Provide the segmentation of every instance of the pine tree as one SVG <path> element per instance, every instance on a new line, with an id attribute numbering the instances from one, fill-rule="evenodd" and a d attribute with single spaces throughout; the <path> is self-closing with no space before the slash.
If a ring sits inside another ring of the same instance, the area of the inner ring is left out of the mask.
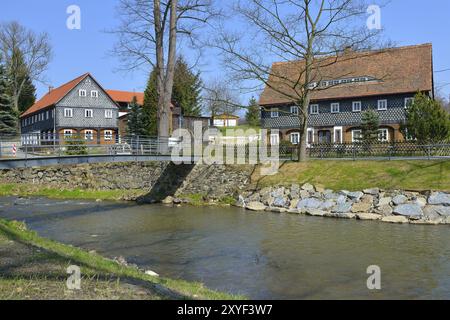
<path id="1" fill-rule="evenodd" d="M 257 102 L 255 98 L 253 97 L 252 97 L 249 102 L 249 103 L 246 115 L 246 120 L 249 125 L 254 126 L 259 126 L 260 124 L 260 110 Z"/>
<path id="2" fill-rule="evenodd" d="M 25 77 L 25 81 L 23 90 L 19 98 L 18 104 L 20 113 L 22 113 L 29 109 L 35 102 L 36 100 L 36 89 L 34 85 L 29 76 L 30 75 L 26 75 Z"/>
<path id="3" fill-rule="evenodd" d="M 142 136 L 146 136 L 148 132 L 147 131 L 144 114 L 142 107 L 138 105 L 136 96 L 133 99 L 130 105 L 130 113 L 128 114 L 127 133 L 129 135 Z"/>
<path id="4" fill-rule="evenodd" d="M 375 110 L 369 109 L 362 113 L 362 135 L 360 141 L 366 144 L 371 144 L 378 141 L 379 135 L 379 130 L 380 122 L 379 115 Z"/>
<path id="5" fill-rule="evenodd" d="M 402 125 L 401 130 L 404 136 L 414 139 L 422 143 L 429 143 L 445 141 L 450 139 L 450 114 L 446 112 L 439 102 L 430 98 L 426 94 L 418 93 L 415 97 L 413 103 L 407 108 L 406 115 L 406 123 Z"/>
<path id="6" fill-rule="evenodd" d="M 156 86 L 156 73 L 154 69 L 150 75 L 144 95 L 144 100 L 142 114 L 142 120 L 146 135 L 151 136 L 156 136 L 158 133 L 157 117 L 158 103 L 158 96 Z"/>
<path id="7" fill-rule="evenodd" d="M 18 120 L 17 122 L 18 116 L 16 112 L 14 112 L 11 99 L 8 93 L 9 83 L 6 72 L 4 67 L 0 63 L 0 135 L 13 135 L 17 134 Z"/>
<path id="8" fill-rule="evenodd" d="M 182 56 L 181 56 L 176 60 L 172 100 L 177 102 L 178 105 L 182 107 L 184 116 L 200 116 L 202 109 L 201 102 L 202 104 L 201 93 L 202 87 L 203 85 L 199 73 L 194 74 Z"/>

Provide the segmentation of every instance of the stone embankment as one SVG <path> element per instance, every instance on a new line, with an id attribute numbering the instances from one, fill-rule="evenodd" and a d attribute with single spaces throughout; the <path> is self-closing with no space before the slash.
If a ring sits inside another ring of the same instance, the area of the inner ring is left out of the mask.
<path id="1" fill-rule="evenodd" d="M 267 187 L 260 190 L 246 192 L 240 195 L 237 205 L 252 211 L 268 211 L 278 213 L 306 214 L 311 216 L 380 221 L 390 223 L 433 224 L 450 224 L 450 194 L 441 192 L 412 192 L 396 190 L 392 191 L 381 190 L 376 188 L 353 192 L 343 190 L 339 191 L 330 190 L 308 184 L 302 186 L 294 184 L 290 187 Z"/>

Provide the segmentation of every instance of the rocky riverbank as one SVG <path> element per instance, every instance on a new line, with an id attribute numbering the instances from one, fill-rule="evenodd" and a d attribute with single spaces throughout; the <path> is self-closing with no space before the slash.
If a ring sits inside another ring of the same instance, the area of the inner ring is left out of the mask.
<path id="1" fill-rule="evenodd" d="M 289 187 L 268 187 L 255 191 L 244 192 L 239 197 L 237 205 L 252 211 L 266 211 L 278 213 L 304 214 L 312 216 L 338 218 L 366 220 L 373 220 L 390 223 L 429 224 L 433 225 L 444 224 L 450 224 L 450 193 L 428 191 L 422 192 L 413 192 L 397 190 L 392 191 L 375 188 L 354 192 L 344 190 L 334 191 L 307 183 L 303 185 L 293 184 Z"/>

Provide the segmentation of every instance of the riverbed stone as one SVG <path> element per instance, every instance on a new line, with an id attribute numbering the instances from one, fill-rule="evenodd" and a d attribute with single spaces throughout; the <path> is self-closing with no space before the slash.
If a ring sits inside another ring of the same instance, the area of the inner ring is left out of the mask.
<path id="1" fill-rule="evenodd" d="M 171 196 L 167 196 L 163 201 L 162 199 L 162 204 L 172 204 L 174 200 L 175 199 Z"/>
<path id="2" fill-rule="evenodd" d="M 423 209 L 427 204 L 427 199 L 423 197 L 417 197 L 415 201 L 413 202 L 416 204 L 422 207 Z"/>
<path id="3" fill-rule="evenodd" d="M 272 193 L 272 197 L 276 199 L 276 198 L 283 197 L 285 194 L 285 188 L 283 187 L 282 187 L 275 189 Z"/>
<path id="4" fill-rule="evenodd" d="M 402 216 L 387 216 L 389 217 L 384 217 L 380 220 L 383 222 L 390 223 L 400 223 L 398 224 L 408 223 L 409 221 L 406 217 Z"/>
<path id="5" fill-rule="evenodd" d="M 324 217 L 327 213 L 328 212 L 319 209 L 309 208 L 305 210 L 305 212 L 307 215 L 314 216 Z"/>
<path id="6" fill-rule="evenodd" d="M 344 202 L 346 203 L 338 203 L 332 210 L 333 213 L 347 213 L 351 211 L 352 207 L 352 203 L 348 202 Z"/>
<path id="7" fill-rule="evenodd" d="M 347 197 L 345 195 L 341 195 L 336 199 L 336 203 L 339 204 L 345 204 L 347 201 Z"/>
<path id="8" fill-rule="evenodd" d="M 283 207 L 287 205 L 287 199 L 283 197 L 277 197 L 274 201 L 272 205 L 275 207 Z"/>
<path id="9" fill-rule="evenodd" d="M 322 210 L 327 211 L 329 211 L 337 204 L 333 201 L 328 200 L 326 201 L 325 201 L 321 204 L 319 208 Z"/>
<path id="10" fill-rule="evenodd" d="M 381 220 L 382 218 L 382 216 L 377 214 L 367 213 L 360 213 L 358 214 L 357 215 L 357 219 L 362 220 Z"/>
<path id="11" fill-rule="evenodd" d="M 300 193 L 300 198 L 303 199 L 307 199 L 311 197 L 310 193 L 309 192 L 305 190 L 301 190 Z"/>
<path id="12" fill-rule="evenodd" d="M 364 195 L 364 193 L 362 192 L 349 192 L 347 195 L 350 199 L 355 201 L 358 202 L 359 202 Z"/>
<path id="13" fill-rule="evenodd" d="M 324 216 L 336 218 L 349 219 L 354 219 L 356 216 L 356 214 L 348 212 L 329 212 Z"/>
<path id="14" fill-rule="evenodd" d="M 313 185 L 309 183 L 305 183 L 301 188 L 303 190 L 310 192 L 314 192 L 315 190 L 315 189 Z"/>
<path id="15" fill-rule="evenodd" d="M 298 202 L 301 200 L 297 199 L 292 199 L 290 202 L 289 208 L 292 209 L 296 209 L 298 205 Z"/>
<path id="16" fill-rule="evenodd" d="M 436 218 L 442 216 L 446 217 L 450 217 L 450 207 L 442 206 L 426 206 L 424 209 L 424 215 L 431 218 L 435 217 Z"/>
<path id="17" fill-rule="evenodd" d="M 261 199 L 261 201 L 264 205 L 268 206 L 272 206 L 273 202 L 274 204 L 275 199 L 269 194 L 266 195 L 266 196 Z M 253 201 L 256 202 L 260 202 L 258 201 Z"/>
<path id="18" fill-rule="evenodd" d="M 368 213 L 372 207 L 372 204 L 370 203 L 361 202 L 353 204 L 352 208 L 352 212 L 355 213 Z"/>
<path id="19" fill-rule="evenodd" d="M 380 198 L 378 203 L 377 206 L 377 207 L 386 206 L 390 205 L 390 204 L 392 201 L 392 197 L 384 197 Z"/>
<path id="20" fill-rule="evenodd" d="M 267 208 L 266 211 L 270 211 L 274 213 L 286 213 L 288 210 L 286 208 L 274 207 L 269 207 L 271 208 Z"/>
<path id="21" fill-rule="evenodd" d="M 415 204 L 403 204 L 394 208 L 393 212 L 395 215 L 399 215 L 407 217 L 411 219 L 419 219 L 423 216 L 423 212 L 421 207 L 419 205 Z"/>
<path id="22" fill-rule="evenodd" d="M 324 194 L 325 199 L 330 200 L 335 200 L 339 198 L 340 196 L 339 194 L 332 192 Z"/>
<path id="23" fill-rule="evenodd" d="M 301 211 L 295 208 L 291 208 L 287 210 L 288 213 L 295 214 L 300 214 L 301 212 Z"/>
<path id="24" fill-rule="evenodd" d="M 361 197 L 361 202 L 368 204 L 373 205 L 375 197 L 371 195 L 363 195 L 362 199 Z"/>
<path id="25" fill-rule="evenodd" d="M 378 195 L 380 193 L 380 189 L 378 188 L 367 188 L 369 189 L 365 189 L 362 191 L 366 194 L 374 195 Z"/>
<path id="26" fill-rule="evenodd" d="M 435 193 L 432 193 L 429 198 L 428 200 L 428 204 L 433 205 L 439 205 L 450 206 L 450 194 L 439 192 Z"/>
<path id="27" fill-rule="evenodd" d="M 376 208 L 375 213 L 377 213 L 383 216 L 388 216 L 392 215 L 393 211 L 393 208 L 389 205 L 383 205 Z"/>
<path id="28" fill-rule="evenodd" d="M 266 207 L 263 203 L 259 202 L 249 202 L 251 203 L 247 204 L 246 209 L 247 209 L 251 211 L 265 211 Z"/>
<path id="29" fill-rule="evenodd" d="M 297 208 L 300 209 L 312 208 L 317 209 L 321 206 L 322 202 L 317 199 L 313 198 L 306 198 L 308 199 L 304 199 L 298 202 Z"/>
<path id="30" fill-rule="evenodd" d="M 393 204 L 397 206 L 399 205 L 404 204 L 408 201 L 408 198 L 404 195 L 399 195 L 395 196 L 392 200 Z"/>

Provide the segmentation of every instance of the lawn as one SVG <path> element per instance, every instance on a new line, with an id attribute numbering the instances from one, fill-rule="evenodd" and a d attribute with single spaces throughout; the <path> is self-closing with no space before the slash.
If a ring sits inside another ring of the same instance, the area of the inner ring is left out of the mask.
<path id="1" fill-rule="evenodd" d="M 271 185 L 288 185 L 294 183 L 302 184 L 307 182 L 335 190 L 349 190 L 354 191 L 374 187 L 386 189 L 423 190 L 435 190 L 450 191 L 450 161 L 362 161 L 342 161 L 312 160 L 304 163 L 288 162 L 282 164 L 277 175 L 271 176 L 261 177 L 256 169 L 251 181 L 259 187 Z"/>

